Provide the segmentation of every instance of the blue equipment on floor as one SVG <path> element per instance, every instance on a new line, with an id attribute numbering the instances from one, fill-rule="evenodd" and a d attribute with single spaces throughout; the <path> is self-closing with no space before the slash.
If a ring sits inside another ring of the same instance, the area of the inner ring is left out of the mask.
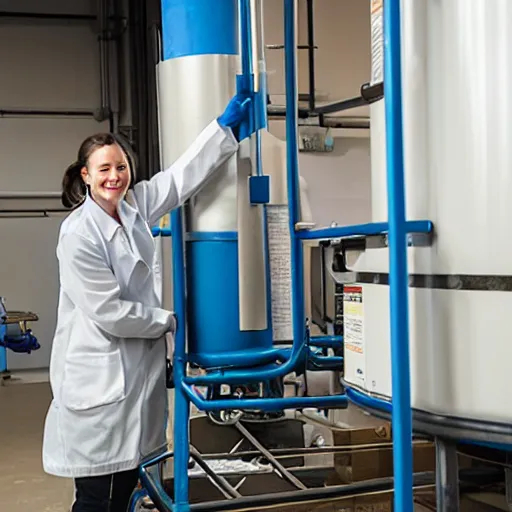
<path id="1" fill-rule="evenodd" d="M 40 345 L 36 337 L 32 334 L 32 330 L 27 327 L 27 322 L 38 321 L 38 316 L 32 313 L 13 311 L 7 311 L 4 298 L 0 296 L 0 374 L 5 374 L 7 371 L 7 351 L 8 349 L 15 353 L 22 354 L 30 354 L 31 352 L 39 349 Z"/>

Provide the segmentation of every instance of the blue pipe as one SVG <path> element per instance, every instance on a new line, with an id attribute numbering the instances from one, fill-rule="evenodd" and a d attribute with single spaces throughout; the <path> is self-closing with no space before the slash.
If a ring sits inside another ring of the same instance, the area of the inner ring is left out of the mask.
<path id="1" fill-rule="evenodd" d="M 171 229 L 168 227 L 161 228 L 159 227 L 153 227 L 151 230 L 154 237 L 160 236 L 167 237 L 171 237 L 172 235 Z"/>
<path id="2" fill-rule="evenodd" d="M 308 361 L 319 370 L 330 368 L 339 369 L 343 362 L 343 358 L 336 356 L 318 356 L 305 344 L 304 347 L 298 352 L 299 356 L 293 355 L 293 349 L 288 349 L 279 350 L 274 357 L 274 361 L 282 360 L 287 354 L 291 354 L 284 364 L 278 365 L 273 363 L 268 363 L 257 370 L 251 367 L 236 369 L 225 368 L 202 375 L 191 377 L 185 377 L 184 382 L 189 385 L 203 386 L 217 384 L 226 384 L 255 383 L 267 380 L 271 380 L 285 375 L 297 369 L 299 363 L 305 365 Z M 259 358 L 259 354 L 254 354 L 253 358 Z"/>
<path id="3" fill-rule="evenodd" d="M 240 53 L 242 69 L 242 74 L 247 81 L 253 72 L 252 45 L 252 41 L 251 36 L 252 32 L 251 25 L 251 19 L 250 0 L 239 0 L 239 16 L 240 38 Z"/>
<path id="4" fill-rule="evenodd" d="M 310 339 L 310 345 L 315 347 L 326 348 L 339 348 L 343 347 L 343 336 L 337 335 L 330 336 L 312 336 Z"/>
<path id="5" fill-rule="evenodd" d="M 181 208 L 171 212 L 171 229 L 173 233 L 172 241 L 173 259 L 173 285 L 174 307 L 179 323 L 175 336 L 175 342 L 173 364 L 175 383 L 182 383 L 186 375 L 186 335 L 184 326 L 186 325 L 186 290 L 182 212 Z M 189 443 L 189 432 L 188 427 L 190 410 L 189 403 L 182 386 L 177 385 L 175 390 L 174 407 L 174 440 L 179 442 L 174 442 L 174 498 L 176 510 L 185 512 L 189 510 L 188 477 Z"/>
<path id="6" fill-rule="evenodd" d="M 296 233 L 301 240 L 315 240 L 331 238 L 342 238 L 354 236 L 373 236 L 381 234 L 385 234 L 389 232 L 389 225 L 386 221 L 382 223 L 372 223 L 357 225 L 318 229 L 309 231 L 301 230 Z M 420 220 L 418 221 L 407 221 L 406 224 L 407 233 L 423 233 L 428 234 L 433 232 L 433 222 L 426 220 Z M 153 226 L 152 231 L 153 236 L 161 236 L 168 237 L 172 236 L 171 228 L 167 227 L 162 228 Z"/>
<path id="7" fill-rule="evenodd" d="M 296 64 L 296 38 L 295 21 L 296 9 L 295 0 L 285 0 L 284 9 L 285 70 L 286 88 L 286 120 L 287 178 L 289 221 L 289 228 L 291 240 L 291 266 L 292 288 L 293 336 L 292 354 L 300 354 L 302 346 L 306 339 L 306 335 L 304 311 L 303 246 L 301 241 L 296 235 L 295 226 L 300 219 L 300 192 L 297 137 L 298 115 L 298 103 L 296 79 L 297 75 Z"/>
<path id="8" fill-rule="evenodd" d="M 207 400 L 203 398 L 196 393 L 188 386 L 184 383 L 183 388 L 189 399 L 199 410 L 204 411 L 239 410 L 261 410 L 266 412 L 275 411 L 280 411 L 286 409 L 295 409 L 311 407 L 320 408 L 345 408 L 347 405 L 347 399 L 346 395 L 334 395 L 318 397 L 296 397 L 274 398 L 236 399 L 214 400 Z"/>
<path id="9" fill-rule="evenodd" d="M 386 414 L 392 414 L 393 407 L 392 403 L 384 399 L 368 395 L 354 388 L 346 387 L 346 395 L 349 401 L 355 405 L 370 412 L 375 411 L 380 411 Z M 492 449 L 504 451 L 512 451 L 512 444 L 508 444 L 476 441 L 467 439 L 456 439 L 460 444 L 464 444 L 477 446 L 481 446 Z"/>
<path id="10" fill-rule="evenodd" d="M 260 371 L 243 369 L 226 372 L 217 372 L 193 378 L 186 378 L 185 382 L 189 384 L 204 384 L 254 382 L 281 377 L 294 370 L 298 364 L 304 357 L 307 348 L 305 342 L 306 338 L 304 310 L 303 255 L 303 249 L 301 239 L 295 234 L 295 225 L 299 219 L 300 198 L 299 192 L 298 155 L 297 135 L 298 113 L 296 81 L 295 38 L 295 0 L 286 0 L 284 16 L 285 30 L 285 63 L 286 85 L 286 126 L 287 148 L 287 172 L 289 215 L 289 223 L 291 243 L 293 334 L 294 339 L 290 359 L 279 367 L 268 370 Z"/>
<path id="11" fill-rule="evenodd" d="M 342 238 L 354 236 L 373 236 L 388 233 L 390 229 L 390 223 L 384 222 L 372 223 L 358 225 L 327 228 L 305 231 L 298 231 L 297 236 L 302 240 L 314 240 L 334 238 Z M 428 234 L 433 231 L 433 222 L 426 220 L 419 221 L 409 221 L 405 222 L 405 232 L 410 233 L 423 233 Z"/>
<path id="12" fill-rule="evenodd" d="M 396 512 L 410 512 L 413 508 L 412 418 L 410 380 L 408 287 L 407 248 L 407 232 L 405 194 L 402 111 L 401 51 L 401 29 L 400 0 L 385 0 L 384 5 L 384 91 L 386 126 L 386 146 L 389 232 L 391 359 L 393 413 L 392 414 L 394 475 L 395 486 L 394 499 Z"/>
<path id="13" fill-rule="evenodd" d="M 6 348 L 2 346 L 0 346 L 0 374 L 6 372 L 7 370 L 7 357 Z M 3 341 L 6 334 L 6 326 L 0 324 L 0 341 Z"/>

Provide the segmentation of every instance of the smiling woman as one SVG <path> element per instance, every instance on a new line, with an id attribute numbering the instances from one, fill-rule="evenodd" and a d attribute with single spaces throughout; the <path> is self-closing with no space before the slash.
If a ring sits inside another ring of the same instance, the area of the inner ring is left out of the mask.
<path id="1" fill-rule="evenodd" d="M 243 94 L 233 98 L 222 115 L 211 121 L 174 163 L 148 181 L 135 182 L 135 160 L 127 144 L 115 134 L 97 134 L 86 139 L 79 148 L 77 160 L 66 171 L 63 181 L 62 203 L 73 210 L 61 225 L 57 249 L 60 285 L 57 325 L 52 347 L 50 376 L 53 398 L 46 420 L 43 448 L 44 470 L 52 475 L 75 478 L 76 495 L 73 512 L 124 512 L 138 477 L 138 465 L 146 455 L 166 447 L 165 428 L 167 395 L 166 390 L 166 338 L 174 335 L 176 324 L 174 313 L 162 308 L 161 285 L 162 276 L 151 229 L 163 215 L 180 206 L 196 192 L 238 149 L 239 125 L 249 121 L 247 100 L 252 96 Z"/>

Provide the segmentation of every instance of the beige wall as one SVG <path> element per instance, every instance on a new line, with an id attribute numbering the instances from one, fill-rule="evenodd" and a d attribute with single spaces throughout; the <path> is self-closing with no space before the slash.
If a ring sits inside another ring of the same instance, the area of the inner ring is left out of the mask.
<path id="1" fill-rule="evenodd" d="M 2 20 L 0 35 L 0 61 L 2 72 L 0 83 L 0 108 L 95 109 L 100 103 L 99 82 L 98 42 L 89 24 L 64 22 Z M 14 310 L 30 310 L 40 315 L 40 321 L 33 325 L 34 332 L 41 342 L 41 349 L 28 356 L 8 352 L 9 369 L 48 366 L 56 315 L 58 287 L 57 263 L 55 253 L 58 231 L 63 215 L 52 214 L 45 218 L 6 218 L 0 215 L 0 295 L 7 297 L 7 308 Z M 84 118 L 40 118 L 25 116 L 16 118 L 0 116 L 0 192 L 51 192 L 59 190 L 64 170 L 76 157 L 78 146 L 85 137 L 96 131 L 108 129 L 108 125 Z M 14 8 L 19 11 L 90 13 L 91 2 L 87 0 L 54 0 L 47 2 L 17 0 Z M 41 201 L 34 200 L 23 203 L 22 207 L 33 208 L 41 207 Z M 0 8 L 13 10 L 13 2 L 0 1 Z M 60 207 L 59 200 L 50 202 L 46 201 L 45 207 Z M 0 200 L 0 208 L 7 209 L 13 203 Z"/>
<path id="2" fill-rule="evenodd" d="M 315 43 L 318 47 L 315 58 L 316 92 L 320 99 L 319 103 L 332 102 L 358 96 L 361 85 L 370 79 L 370 0 L 314 0 Z M 311 205 L 315 222 L 321 226 L 333 221 L 346 225 L 371 221 L 370 172 L 370 155 L 369 130 L 335 130 L 335 151 L 329 154 L 301 153 L 299 159 L 300 173 L 308 182 Z M 266 50 L 266 58 L 269 90 L 273 103 L 284 105 L 284 50 Z M 266 44 L 284 44 L 283 0 L 264 0 Z M 308 71 L 307 50 L 300 50 L 298 59 L 299 73 L 299 92 L 308 93 Z M 307 44 L 307 17 L 305 0 L 299 0 L 299 44 Z M 285 138 L 285 121 L 271 121 L 270 132 L 281 138 Z M 369 116 L 367 106 L 337 114 L 341 116 Z"/>

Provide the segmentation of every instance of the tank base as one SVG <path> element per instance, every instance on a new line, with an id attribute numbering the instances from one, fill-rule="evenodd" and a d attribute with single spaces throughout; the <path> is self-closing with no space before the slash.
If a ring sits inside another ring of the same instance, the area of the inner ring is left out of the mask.
<path id="1" fill-rule="evenodd" d="M 458 441 L 463 444 L 473 444 L 504 451 L 512 451 L 512 425 L 507 425 L 464 418 L 458 418 L 435 414 L 419 410 L 412 409 L 413 431 L 425 435 Z M 380 397 L 373 396 L 343 382 L 349 401 L 373 415 L 390 421 L 392 407 L 391 402 Z"/>

